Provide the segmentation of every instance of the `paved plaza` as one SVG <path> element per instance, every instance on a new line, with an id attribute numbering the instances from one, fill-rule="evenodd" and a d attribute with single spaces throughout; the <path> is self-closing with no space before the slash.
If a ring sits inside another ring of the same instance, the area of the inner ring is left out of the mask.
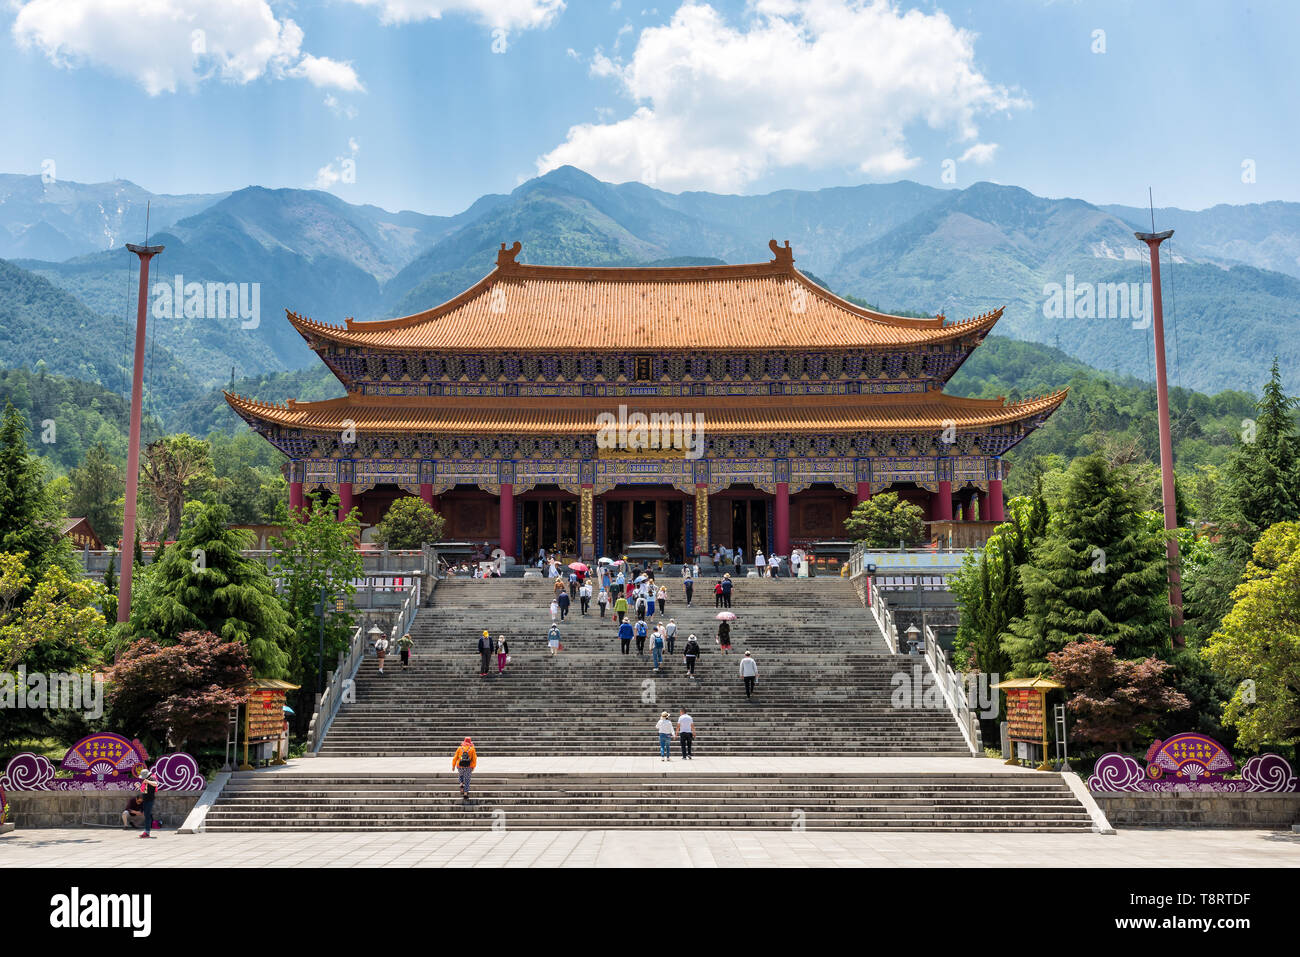
<path id="1" fill-rule="evenodd" d="M 750 831 L 521 831 L 334 833 L 161 834 L 156 840 L 142 844 L 135 831 L 53 829 L 14 832 L 0 839 L 0 858 L 6 867 L 472 867 L 997 867 L 1001 866 L 1086 867 L 1300 867 L 1300 834 L 1285 832 L 1189 829 L 1127 829 L 1109 837 L 1097 834 L 926 833 Z"/>

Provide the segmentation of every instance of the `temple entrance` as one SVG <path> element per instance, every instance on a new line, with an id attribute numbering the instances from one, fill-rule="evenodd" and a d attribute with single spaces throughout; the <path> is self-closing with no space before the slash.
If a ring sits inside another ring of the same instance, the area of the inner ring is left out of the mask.
<path id="1" fill-rule="evenodd" d="M 767 531 L 768 503 L 763 500 L 744 499 L 731 501 L 731 524 L 732 538 L 730 548 L 742 547 L 746 558 L 751 559 L 760 550 L 769 552 Z"/>
<path id="2" fill-rule="evenodd" d="M 635 542 L 653 542 L 664 546 L 671 562 L 681 562 L 686 554 L 687 523 L 686 518 L 687 497 L 677 489 L 650 487 L 635 487 L 611 491 L 599 497 L 604 507 L 604 531 L 603 554 L 612 557 L 622 556 L 627 546 Z"/>
<path id="3" fill-rule="evenodd" d="M 526 561 L 534 562 L 540 549 L 567 555 L 577 555 L 579 548 L 579 502 L 571 497 L 559 497 L 565 493 L 557 493 L 555 497 L 529 498 L 520 503 L 522 526 L 521 553 Z"/>

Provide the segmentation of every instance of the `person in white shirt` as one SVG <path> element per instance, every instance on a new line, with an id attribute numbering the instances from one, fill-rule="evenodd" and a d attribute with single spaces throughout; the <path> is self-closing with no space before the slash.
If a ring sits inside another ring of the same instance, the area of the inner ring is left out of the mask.
<path id="1" fill-rule="evenodd" d="M 758 667 L 756 662 L 751 656 L 750 652 L 746 651 L 740 663 L 740 675 L 744 681 L 745 693 L 747 699 L 751 698 L 758 673 Z"/>
<path id="2" fill-rule="evenodd" d="M 693 752 L 694 728 L 693 717 L 682 707 L 677 724 L 677 729 L 680 739 L 682 756 L 684 760 L 691 760 Z"/>
<path id="3" fill-rule="evenodd" d="M 759 577 L 763 577 L 766 573 L 766 565 L 767 563 L 764 554 L 761 549 L 756 552 L 754 563 Z"/>
<path id="4" fill-rule="evenodd" d="M 378 661 L 378 673 L 382 675 L 384 672 L 385 659 L 389 645 L 388 639 L 384 637 L 380 637 L 375 643 L 375 649 Z"/>
<path id="5" fill-rule="evenodd" d="M 581 607 L 581 614 L 584 616 L 588 615 L 589 606 L 592 595 L 592 587 L 589 581 L 584 581 L 579 588 L 579 595 Z"/>
<path id="6" fill-rule="evenodd" d="M 664 626 L 667 649 L 668 654 L 672 654 L 674 649 L 674 645 L 677 629 L 677 625 L 674 619 L 670 619 L 668 623 Z"/>
<path id="7" fill-rule="evenodd" d="M 670 760 L 670 749 L 671 739 L 676 736 L 672 723 L 669 719 L 669 713 L 664 711 L 656 725 L 659 738 L 661 759 L 666 762 Z"/>

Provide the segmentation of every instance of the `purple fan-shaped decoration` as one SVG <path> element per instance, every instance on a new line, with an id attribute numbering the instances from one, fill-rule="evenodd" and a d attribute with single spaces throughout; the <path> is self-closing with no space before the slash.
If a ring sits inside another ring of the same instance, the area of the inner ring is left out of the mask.
<path id="1" fill-rule="evenodd" d="M 44 756 L 31 753 L 19 753 L 9 761 L 4 775 L 0 779 L 0 785 L 8 791 L 39 790 L 49 790 L 55 775 L 55 768 L 51 761 Z"/>
<path id="2" fill-rule="evenodd" d="M 1132 790 L 1138 790 L 1145 776 L 1142 766 L 1133 757 L 1112 751 L 1104 755 L 1099 759 L 1087 784 L 1089 791 L 1096 792 L 1110 792 Z"/>
<path id="3" fill-rule="evenodd" d="M 162 790 L 178 791 L 203 790 L 205 786 L 205 779 L 200 773 L 193 757 L 185 753 L 178 752 L 161 757 L 152 768 L 162 784 Z"/>
<path id="4" fill-rule="evenodd" d="M 1260 792 L 1289 793 L 1297 790 L 1297 778 L 1288 762 L 1278 755 L 1269 753 L 1250 758 L 1242 768 L 1242 779 L 1249 784 L 1252 791 Z"/>

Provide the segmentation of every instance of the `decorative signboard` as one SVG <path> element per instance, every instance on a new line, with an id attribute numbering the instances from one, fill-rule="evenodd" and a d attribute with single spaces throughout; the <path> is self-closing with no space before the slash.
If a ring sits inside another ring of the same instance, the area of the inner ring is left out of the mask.
<path id="1" fill-rule="evenodd" d="M 1038 766 L 1038 770 L 1049 770 L 1046 695 L 1048 691 L 1065 687 L 1060 683 L 1045 677 L 1012 679 L 995 684 L 993 688 L 1003 690 L 1006 696 L 1008 733 L 1010 741 L 1042 746 L 1042 763 Z M 1010 764 L 1017 763 L 1017 758 L 1011 757 L 1005 763 Z"/>
<path id="2" fill-rule="evenodd" d="M 1156 740 L 1146 752 L 1146 769 L 1133 757 L 1115 752 L 1108 753 L 1099 759 L 1088 782 L 1089 791 L 1100 793 L 1123 791 L 1152 792 L 1180 792 L 1193 791 L 1235 793 L 1253 792 L 1286 793 L 1300 790 L 1296 776 L 1288 762 L 1277 754 L 1265 754 L 1252 757 L 1242 766 L 1240 779 L 1230 779 L 1224 776 L 1237 768 L 1229 752 L 1217 742 L 1201 734 L 1180 733 L 1164 741 Z"/>
<path id="3" fill-rule="evenodd" d="M 143 746 L 116 734 L 101 733 L 81 739 L 67 751 L 58 768 L 44 755 L 25 752 L 11 758 L 0 780 L 0 790 L 25 791 L 133 790 L 139 787 L 133 769 L 149 760 Z M 151 767 L 160 782 L 159 790 L 179 791 L 202 790 L 206 783 L 193 756 L 178 752 L 160 757 Z M 73 772 L 71 777 L 56 777 L 59 770 Z"/>
<path id="4" fill-rule="evenodd" d="M 285 733 L 285 713 L 286 691 L 297 690 L 299 686 L 274 679 L 255 679 L 243 688 L 246 697 L 244 727 L 244 761 L 239 770 L 251 769 L 248 754 L 250 744 L 274 741 L 278 743 L 283 740 Z M 284 756 L 277 747 L 276 764 L 284 764 Z"/>

